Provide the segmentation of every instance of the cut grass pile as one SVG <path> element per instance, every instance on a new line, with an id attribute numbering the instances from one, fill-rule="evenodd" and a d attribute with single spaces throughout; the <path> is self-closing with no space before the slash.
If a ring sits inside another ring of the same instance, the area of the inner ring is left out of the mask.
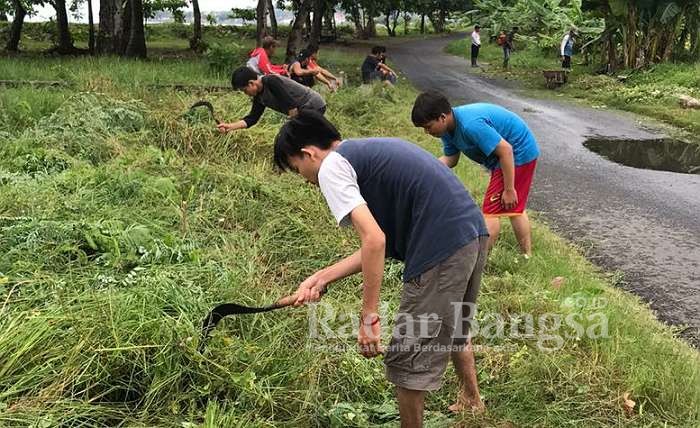
<path id="1" fill-rule="evenodd" d="M 352 232 L 336 229 L 319 191 L 292 174 L 277 175 L 271 167 L 271 141 L 285 118 L 269 111 L 255 128 L 227 135 L 217 134 L 210 119 L 185 120 L 180 117 L 189 105 L 205 96 L 224 120 L 236 119 L 249 110 L 249 100 L 240 93 L 197 94 L 149 89 L 144 84 L 155 79 L 226 84 L 227 78 L 210 73 L 199 61 L 128 62 L 115 59 L 0 59 L 0 68 L 24 77 L 36 73 L 36 66 L 59 67 L 75 80 L 73 89 L 4 89 L 0 95 L 0 384 L 0 425 L 60 426 L 343 426 L 396 425 L 398 412 L 380 360 L 366 360 L 351 349 L 354 338 L 310 339 L 311 307 L 229 319 L 217 329 L 203 356 L 195 352 L 202 318 L 214 304 L 227 301 L 260 306 L 294 290 L 303 278 L 357 248 Z M 535 257 L 524 263 L 508 227 L 490 257 L 480 297 L 478 375 L 489 412 L 482 416 L 449 416 L 446 411 L 458 388 L 451 368 L 444 388 L 427 401 L 429 426 L 440 427 L 463 420 L 475 426 L 697 426 L 700 422 L 700 364 L 697 354 L 656 321 L 637 299 L 611 287 L 614 278 L 599 273 L 575 251 L 538 223 L 534 227 Z M 327 96 L 329 117 L 345 137 L 401 136 L 437 153 L 438 143 L 410 125 L 409 112 L 416 92 L 403 83 L 392 91 L 381 87 L 350 87 Z M 339 328 L 360 309 L 359 277 L 334 284 L 317 310 Z M 401 289 L 399 264 L 389 263 L 381 297 L 389 314 L 396 310 Z M 475 166 L 462 161 L 456 171 L 478 201 L 482 196 L 487 176 Z M 354 74 L 361 58 L 344 51 L 322 52 L 322 62 Z M 555 277 L 566 278 L 560 288 L 551 285 Z M 532 316 L 533 332 L 522 326 Z M 625 407 L 625 395 L 637 404 Z"/>

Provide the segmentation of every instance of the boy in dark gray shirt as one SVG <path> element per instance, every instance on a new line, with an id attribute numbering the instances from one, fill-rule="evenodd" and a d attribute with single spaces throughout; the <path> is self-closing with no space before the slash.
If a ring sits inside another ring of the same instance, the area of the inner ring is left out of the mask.
<path id="1" fill-rule="evenodd" d="M 272 74 L 259 77 L 257 73 L 247 67 L 241 67 L 233 72 L 232 79 L 232 85 L 234 89 L 242 91 L 253 99 L 252 106 L 249 114 L 239 121 L 232 123 L 220 123 L 217 127 L 222 133 L 252 127 L 257 123 L 264 111 L 268 107 L 290 117 L 294 117 L 302 110 L 312 110 L 325 114 L 326 105 L 324 100 L 317 92 L 286 77 Z"/>
<path id="2" fill-rule="evenodd" d="M 469 330 L 486 255 L 487 230 L 479 209 L 457 177 L 426 151 L 413 144 L 394 138 L 367 138 L 342 141 L 337 129 L 321 115 L 312 111 L 304 111 L 283 126 L 275 140 L 274 161 L 281 169 L 294 171 L 319 187 L 337 223 L 342 226 L 352 226 L 360 237 L 361 247 L 355 253 L 315 273 L 301 283 L 296 292 L 296 305 L 317 301 L 328 285 L 342 278 L 362 272 L 363 286 L 358 346 L 364 357 L 374 357 L 380 354 L 381 324 L 378 311 L 385 256 L 405 262 L 403 291 L 390 346 L 385 352 L 386 376 L 396 387 L 402 426 L 422 426 L 425 392 L 439 389 L 450 356 L 463 387 L 457 401 L 449 410 L 483 410 L 479 394 L 473 353 L 469 341 Z"/>

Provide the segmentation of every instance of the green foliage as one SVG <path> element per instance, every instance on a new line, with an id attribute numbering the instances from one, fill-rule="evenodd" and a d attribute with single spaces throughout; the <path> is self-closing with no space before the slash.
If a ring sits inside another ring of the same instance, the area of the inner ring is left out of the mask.
<path id="1" fill-rule="evenodd" d="M 187 1 L 183 0 L 147 0 L 143 2 L 144 17 L 149 18 L 154 18 L 156 13 L 160 11 L 169 11 L 176 17 L 175 22 L 180 23 L 185 22 L 177 20 L 177 16 L 183 17 L 182 14 L 181 8 L 187 7 Z"/>
<path id="2" fill-rule="evenodd" d="M 232 8 L 228 18 L 235 19 L 240 19 L 244 25 L 248 21 L 256 21 L 256 8 Z"/>
<path id="3" fill-rule="evenodd" d="M 181 113 L 203 95 L 143 87 L 144 83 L 189 81 L 227 84 L 228 75 L 217 78 L 200 60 L 129 62 L 114 58 L 78 59 L 0 59 L 0 72 L 15 76 L 32 76 L 54 68 L 72 77 L 76 90 L 62 90 L 45 102 L 45 91 L 13 90 L 0 96 L 11 113 L 0 112 L 0 301 L 0 425 L 15 426 L 396 426 L 398 416 L 391 386 L 384 379 L 382 362 L 364 359 L 349 347 L 340 352 L 308 337 L 309 307 L 228 319 L 216 331 L 204 355 L 195 351 L 203 316 L 214 304 L 227 301 L 260 306 L 292 291 L 308 275 L 358 248 L 351 232 L 336 228 L 318 190 L 293 174 L 279 174 L 271 168 L 271 142 L 285 118 L 268 111 L 255 128 L 221 136 L 210 122 L 184 120 Z M 698 426 L 700 364 L 696 353 L 674 338 L 637 300 L 609 286 L 614 281 L 601 275 L 570 247 L 536 222 L 533 234 L 539 251 L 526 264 L 518 255 L 517 244 L 507 225 L 491 255 L 481 291 L 479 323 L 487 321 L 486 314 L 552 313 L 585 316 L 600 310 L 609 318 L 611 338 L 565 338 L 561 351 L 545 352 L 529 337 L 478 338 L 477 369 L 489 415 L 452 417 L 446 410 L 459 388 L 453 372 L 448 372 L 444 389 L 427 397 L 426 426 L 476 425 L 487 426 Z M 439 142 L 411 125 L 409 112 L 416 93 L 402 81 L 396 88 L 350 85 L 333 94 L 324 93 L 329 107 L 327 115 L 347 138 L 377 135 L 403 137 L 437 153 Z M 324 299 L 337 314 L 355 316 L 360 304 L 359 277 L 334 285 Z M 251 102 L 244 94 L 206 93 L 223 120 L 232 120 L 246 113 Z M 335 72 L 340 68 L 354 75 L 362 57 L 349 50 L 321 50 L 321 63 Z M 389 263 L 381 299 L 395 312 L 401 290 L 400 264 Z M 477 166 L 462 161 L 455 170 L 478 201 L 488 178 Z M 633 415 L 626 417 L 619 398 L 627 391 L 638 404 Z M 559 291 L 548 285 L 555 275 L 568 278 Z M 588 304 L 594 296 L 607 299 L 603 308 Z M 331 344 L 352 345 L 353 340 L 337 340 Z"/>
<path id="4" fill-rule="evenodd" d="M 593 38 L 602 32 L 604 25 L 603 20 L 582 12 L 580 0 L 573 1 L 555 0 L 520 0 L 513 2 L 498 0 L 475 0 L 474 7 L 479 11 L 469 17 L 473 22 L 478 22 L 493 38 L 502 30 L 508 31 L 514 26 L 518 26 L 521 30 L 516 40 L 525 41 L 546 50 L 558 49 L 563 36 L 572 26 L 577 28 L 581 36 L 579 46 L 582 40 Z"/>
<path id="5" fill-rule="evenodd" d="M 208 65 L 211 69 L 225 74 L 229 74 L 243 62 L 245 58 L 241 51 L 241 46 L 233 43 L 225 44 L 220 44 L 216 43 L 209 46 L 204 55 Z"/>

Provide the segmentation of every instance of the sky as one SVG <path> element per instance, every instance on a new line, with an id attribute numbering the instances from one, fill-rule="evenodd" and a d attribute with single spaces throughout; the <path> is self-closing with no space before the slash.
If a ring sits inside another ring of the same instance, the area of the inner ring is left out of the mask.
<path id="1" fill-rule="evenodd" d="M 258 4 L 256 0 L 199 0 L 200 10 L 204 16 L 207 12 L 220 11 L 227 11 L 233 8 L 247 8 L 254 7 Z M 42 21 L 46 21 L 55 16 L 55 12 L 53 8 L 49 6 L 38 8 L 38 14 L 27 18 L 27 21 L 33 22 Z M 82 17 L 77 22 L 87 22 L 87 3 L 85 2 L 80 9 Z M 99 11 L 99 0 L 93 0 L 93 14 L 96 23 L 98 21 Z M 69 22 L 76 22 L 76 20 L 69 12 Z M 192 10 L 190 5 L 186 10 Z"/>

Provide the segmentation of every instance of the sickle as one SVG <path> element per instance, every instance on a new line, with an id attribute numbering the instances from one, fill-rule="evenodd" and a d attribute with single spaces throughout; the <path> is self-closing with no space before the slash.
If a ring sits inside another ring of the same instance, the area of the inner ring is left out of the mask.
<path id="1" fill-rule="evenodd" d="M 208 341 L 210 333 L 223 318 L 230 315 L 243 314 L 248 314 L 266 312 L 286 307 L 292 305 L 296 300 L 296 295 L 292 294 L 281 299 L 271 305 L 260 307 L 249 307 L 231 303 L 220 304 L 210 311 L 204 320 L 202 328 L 200 340 L 197 352 L 202 353 Z"/>
<path id="2" fill-rule="evenodd" d="M 221 123 L 216 117 L 214 112 L 214 108 L 212 104 L 209 102 L 204 100 L 200 100 L 192 105 L 188 110 L 188 112 L 193 110 L 198 107 L 206 107 L 208 111 L 209 111 L 212 118 L 215 122 L 217 125 Z"/>

